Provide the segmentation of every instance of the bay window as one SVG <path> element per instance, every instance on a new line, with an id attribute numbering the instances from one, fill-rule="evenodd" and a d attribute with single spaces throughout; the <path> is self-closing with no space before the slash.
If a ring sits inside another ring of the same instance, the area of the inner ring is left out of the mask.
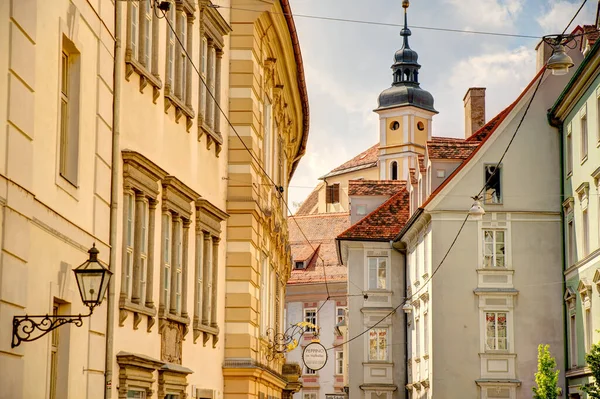
<path id="1" fill-rule="evenodd" d="M 485 312 L 485 347 L 486 351 L 491 350 L 508 350 L 507 329 L 507 312 Z"/>
<path id="2" fill-rule="evenodd" d="M 388 265 L 387 257 L 368 257 L 368 290 L 383 290 L 388 289 L 388 276 L 387 263 Z"/>

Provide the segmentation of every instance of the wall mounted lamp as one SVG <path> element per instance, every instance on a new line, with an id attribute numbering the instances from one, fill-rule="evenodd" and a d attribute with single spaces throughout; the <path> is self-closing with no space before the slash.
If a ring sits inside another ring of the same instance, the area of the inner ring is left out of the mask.
<path id="1" fill-rule="evenodd" d="M 95 245 L 88 251 L 89 255 L 89 259 L 77 268 L 73 270 L 75 276 L 82 301 L 90 310 L 89 314 L 85 315 L 36 315 L 14 316 L 11 348 L 17 347 L 22 342 L 30 342 L 38 339 L 55 329 L 65 324 L 71 323 L 80 328 L 83 324 L 83 318 L 91 316 L 95 307 L 101 304 L 106 292 L 112 273 L 99 262 L 97 257 L 99 252 Z"/>

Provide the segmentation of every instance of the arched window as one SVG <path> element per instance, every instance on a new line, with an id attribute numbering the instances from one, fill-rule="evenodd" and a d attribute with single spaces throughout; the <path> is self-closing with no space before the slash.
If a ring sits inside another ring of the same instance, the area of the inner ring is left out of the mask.
<path id="1" fill-rule="evenodd" d="M 394 161 L 391 163 L 390 170 L 391 180 L 398 180 L 398 165 L 396 161 Z"/>
<path id="2" fill-rule="evenodd" d="M 410 81 L 410 71 L 409 69 L 405 69 L 404 73 L 405 75 L 405 79 L 406 81 Z"/>

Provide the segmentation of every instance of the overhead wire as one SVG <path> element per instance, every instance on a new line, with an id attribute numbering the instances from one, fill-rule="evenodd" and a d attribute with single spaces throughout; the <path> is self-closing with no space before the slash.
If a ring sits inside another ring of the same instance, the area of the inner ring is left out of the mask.
<path id="1" fill-rule="evenodd" d="M 407 304 L 407 301 L 412 299 L 423 289 L 427 286 L 444 263 L 458 239 L 470 215 L 467 213 L 448 249 L 438 265 L 431 274 L 416 291 L 409 296 L 404 298 L 402 302 L 377 322 L 360 333 L 352 337 L 341 343 L 334 345 L 326 350 L 331 350 L 351 342 L 359 338 L 383 322 L 400 308 Z M 482 193 L 483 193 L 493 177 L 498 171 L 503 160 L 515 139 L 522 125 L 543 80 L 546 70 L 546 65 L 544 65 L 534 90 L 531 96 L 515 130 L 511 138 L 494 169 L 494 171 L 486 181 L 484 185 L 475 198 L 479 198 Z M 582 4 L 579 8 L 567 27 L 563 32 L 564 33 L 575 19 L 588 0 L 584 0 Z"/>
<path id="2" fill-rule="evenodd" d="M 195 71 L 210 97 L 219 111 L 223 116 L 231 129 L 237 137 L 246 151 L 248 152 L 262 173 L 273 186 L 277 195 L 284 205 L 290 215 L 292 211 L 284 198 L 283 193 L 283 186 L 278 185 L 269 175 L 259 160 L 246 144 L 233 125 L 225 111 L 224 111 L 193 61 L 186 47 L 181 40 L 175 29 L 166 14 L 165 10 L 160 9 L 167 24 L 185 55 L 187 60 Z M 297 220 L 292 218 L 304 238 L 313 251 L 321 261 L 323 265 L 324 282 L 327 294 L 327 302 L 330 298 L 330 293 L 326 270 L 326 263 L 322 256 L 318 253 L 299 224 Z M 156 4 L 158 0 L 155 0 L 154 5 L 155 11 L 157 7 Z"/>

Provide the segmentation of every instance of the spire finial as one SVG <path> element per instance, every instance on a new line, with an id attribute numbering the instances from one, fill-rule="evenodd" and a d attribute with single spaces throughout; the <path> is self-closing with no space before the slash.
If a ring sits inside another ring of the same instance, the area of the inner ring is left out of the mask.
<path id="1" fill-rule="evenodd" d="M 404 9 L 404 26 L 400 33 L 400 34 L 404 39 L 404 46 L 405 48 L 409 48 L 408 42 L 408 38 L 411 34 L 411 32 L 409 28 L 408 29 L 407 18 L 407 10 L 409 6 L 409 0 L 403 0 L 402 2 L 402 6 Z"/>

